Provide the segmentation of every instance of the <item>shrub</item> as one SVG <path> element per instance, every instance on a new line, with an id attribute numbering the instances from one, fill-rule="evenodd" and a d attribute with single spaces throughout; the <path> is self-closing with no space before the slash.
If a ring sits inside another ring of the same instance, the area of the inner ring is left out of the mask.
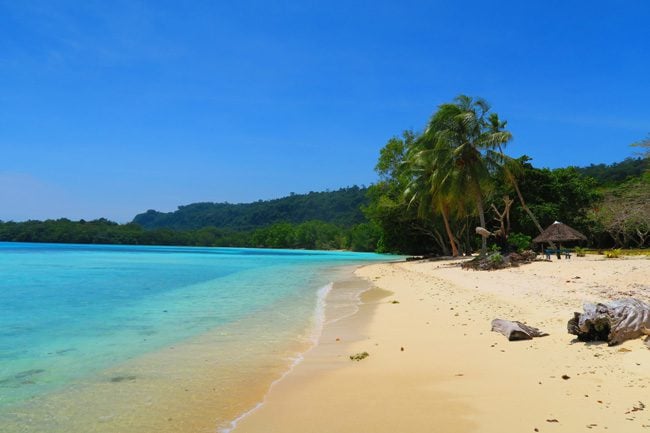
<path id="1" fill-rule="evenodd" d="M 577 257 L 585 257 L 586 255 L 586 248 L 576 247 L 575 246 L 575 250 L 574 248 Z"/>
<path id="2" fill-rule="evenodd" d="M 488 258 L 491 264 L 495 265 L 499 265 L 503 264 L 504 260 L 503 256 L 502 255 L 498 253 L 491 254 Z"/>
<path id="3" fill-rule="evenodd" d="M 605 257 L 608 258 L 618 258 L 620 257 L 622 252 L 620 248 L 616 249 L 614 249 L 606 251 L 605 252 Z"/>
<path id="4" fill-rule="evenodd" d="M 519 252 L 529 249 L 531 244 L 532 238 L 527 235 L 519 233 L 513 233 L 508 236 L 508 243 L 516 248 L 516 251 Z"/>

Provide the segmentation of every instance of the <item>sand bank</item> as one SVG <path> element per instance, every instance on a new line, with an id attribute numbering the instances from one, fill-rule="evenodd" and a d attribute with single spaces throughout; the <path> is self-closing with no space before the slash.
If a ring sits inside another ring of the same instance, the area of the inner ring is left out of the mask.
<path id="1" fill-rule="evenodd" d="M 263 406 L 239 423 L 234 433 L 351 432 L 575 432 L 579 431 L 650 432 L 650 395 L 650 352 L 640 339 L 617 346 L 578 343 L 566 332 L 566 322 L 584 301 L 606 300 L 629 295 L 650 301 L 650 260 L 643 258 L 606 260 L 599 256 L 539 263 L 493 272 L 462 271 L 456 261 L 397 263 L 365 266 L 356 272 L 377 287 L 367 292 L 357 315 L 326 325 L 319 344 L 307 354 L 304 361 L 270 391 Z M 501 335 L 490 332 L 490 321 L 496 317 L 523 321 L 549 332 L 551 336 L 523 342 L 509 342 Z M 349 355 L 365 351 L 371 356 L 359 362 L 349 360 Z"/>

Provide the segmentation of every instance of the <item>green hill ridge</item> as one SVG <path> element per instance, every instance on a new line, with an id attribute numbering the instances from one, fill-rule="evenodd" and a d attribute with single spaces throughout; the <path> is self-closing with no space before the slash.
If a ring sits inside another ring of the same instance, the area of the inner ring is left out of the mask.
<path id="1" fill-rule="evenodd" d="M 361 210 L 361 206 L 366 205 L 368 201 L 366 188 L 352 186 L 334 191 L 318 192 L 310 192 L 306 194 L 295 194 L 272 200 L 260 200 L 255 202 L 238 204 L 201 202 L 180 206 L 173 212 L 162 212 L 150 210 L 135 216 L 132 222 L 146 229 L 168 228 L 175 230 L 189 230 L 207 227 L 244 231 L 265 227 L 280 222 L 296 224 L 316 220 L 349 228 L 366 220 Z"/>

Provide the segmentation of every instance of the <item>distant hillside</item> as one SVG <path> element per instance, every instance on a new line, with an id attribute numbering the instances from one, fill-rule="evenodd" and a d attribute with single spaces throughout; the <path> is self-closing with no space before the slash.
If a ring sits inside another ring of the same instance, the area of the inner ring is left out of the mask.
<path id="1" fill-rule="evenodd" d="M 594 178 L 600 185 L 607 186 L 617 185 L 631 179 L 640 177 L 645 171 L 650 170 L 650 160 L 646 158 L 626 158 L 625 160 L 615 163 L 609 165 L 605 164 L 594 164 L 584 167 L 576 167 L 577 171 L 582 174 Z"/>
<path id="2" fill-rule="evenodd" d="M 205 227 L 214 227 L 241 231 L 264 227 L 280 222 L 299 223 L 316 220 L 347 227 L 367 221 L 359 207 L 368 203 L 366 195 L 367 189 L 354 186 L 329 192 L 311 192 L 307 194 L 294 194 L 278 199 L 239 204 L 202 202 L 181 206 L 176 211 L 167 213 L 150 210 L 135 217 L 133 222 L 147 229 L 166 228 L 177 230 L 187 230 Z"/>

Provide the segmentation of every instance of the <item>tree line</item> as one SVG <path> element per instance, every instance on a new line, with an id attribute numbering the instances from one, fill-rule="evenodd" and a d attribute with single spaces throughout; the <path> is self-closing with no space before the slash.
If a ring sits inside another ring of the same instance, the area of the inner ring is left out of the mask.
<path id="1" fill-rule="evenodd" d="M 461 95 L 452 102 L 440 105 L 422 132 L 406 131 L 399 137 L 392 137 L 381 150 L 376 170 L 381 180 L 369 188 L 371 202 L 365 209 L 366 215 L 382 230 L 378 245 L 379 250 L 416 254 L 434 254 L 455 255 L 477 251 L 486 252 L 488 246 L 504 250 L 512 243 L 531 246 L 529 241 L 557 219 L 588 235 L 590 246 L 601 248 L 616 246 L 647 247 L 650 236 L 650 196 L 648 166 L 648 139 L 636 144 L 646 151 L 643 155 L 609 166 L 602 165 L 579 168 L 540 169 L 532 166 L 528 156 L 513 158 L 504 152 L 512 137 L 506 124 L 485 100 Z M 477 227 L 481 228 L 488 236 L 476 236 Z"/>
<path id="2" fill-rule="evenodd" d="M 375 251 L 380 230 L 371 223 L 363 223 L 350 227 L 346 227 L 320 221 L 309 221 L 297 224 L 285 223 L 276 223 L 266 227 L 246 231 L 209 227 L 191 230 L 175 230 L 167 228 L 146 229 L 135 223 L 119 224 L 105 219 L 73 221 L 64 218 L 53 220 L 17 222 L 0 222 L 0 241 L 58 243 L 99 244 L 203 246 L 317 249 L 327 250 L 336 249 L 347 249 L 357 251 Z"/>

